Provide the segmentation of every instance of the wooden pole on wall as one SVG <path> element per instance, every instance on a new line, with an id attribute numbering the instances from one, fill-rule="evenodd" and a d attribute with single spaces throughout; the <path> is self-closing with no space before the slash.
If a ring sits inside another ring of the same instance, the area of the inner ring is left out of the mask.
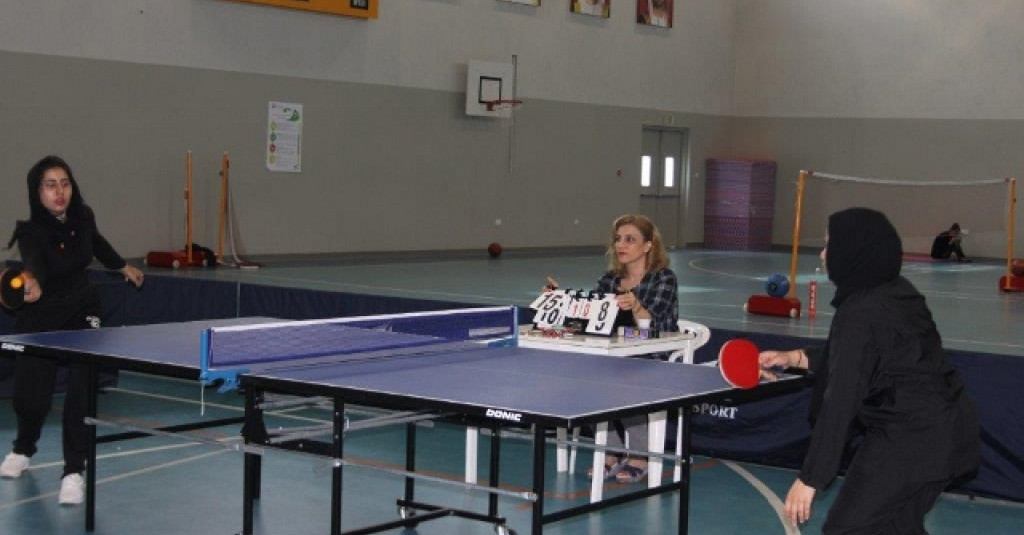
<path id="1" fill-rule="evenodd" d="M 220 186 L 220 197 L 219 210 L 217 258 L 219 262 L 223 257 L 225 236 L 227 223 L 228 211 L 228 195 L 229 167 L 230 165 L 228 153 L 224 152 L 222 155 L 220 174 L 221 181 Z"/>
<path id="2" fill-rule="evenodd" d="M 804 186 L 809 172 L 802 170 L 799 173 L 796 191 L 795 210 L 790 271 L 790 283 L 787 297 L 791 298 L 795 298 L 797 271 L 798 267 L 799 239 L 801 230 L 802 208 L 802 202 Z"/>
<path id="3" fill-rule="evenodd" d="M 185 197 L 185 226 L 186 244 L 185 246 L 187 265 L 192 266 L 192 245 L 193 241 L 192 228 L 192 178 L 192 150 L 186 152 L 186 177 L 184 197 Z"/>
<path id="4" fill-rule="evenodd" d="M 1011 280 L 1014 255 L 1015 220 L 1016 202 L 1016 179 L 1012 177 L 1007 179 L 1008 185 L 1007 248 L 1007 255 L 1005 275 L 1004 290 L 1012 290 Z"/>

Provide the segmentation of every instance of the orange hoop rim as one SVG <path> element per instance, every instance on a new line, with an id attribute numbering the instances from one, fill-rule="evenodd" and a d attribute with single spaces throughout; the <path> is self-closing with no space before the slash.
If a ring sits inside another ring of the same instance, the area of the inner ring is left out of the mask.
<path id="1" fill-rule="evenodd" d="M 522 100 L 514 99 L 497 99 L 495 100 L 484 101 L 487 111 L 495 111 L 496 108 L 507 106 L 510 107 L 514 107 L 522 104 Z"/>

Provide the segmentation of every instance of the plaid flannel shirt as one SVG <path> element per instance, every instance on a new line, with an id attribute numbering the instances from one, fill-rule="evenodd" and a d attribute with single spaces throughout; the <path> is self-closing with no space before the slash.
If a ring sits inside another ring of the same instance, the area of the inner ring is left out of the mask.
<path id="1" fill-rule="evenodd" d="M 673 271 L 667 268 L 646 273 L 640 283 L 632 289 L 640 304 L 652 315 L 652 327 L 663 332 L 678 332 L 678 324 L 677 278 Z M 620 278 L 612 272 L 606 272 L 597 282 L 595 291 L 606 293 L 615 293 L 620 285 Z"/>

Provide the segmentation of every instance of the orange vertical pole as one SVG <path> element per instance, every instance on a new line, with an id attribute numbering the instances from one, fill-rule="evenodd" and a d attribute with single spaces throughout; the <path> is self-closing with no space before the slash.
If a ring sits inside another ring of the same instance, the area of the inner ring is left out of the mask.
<path id="1" fill-rule="evenodd" d="M 192 229 L 192 153 L 189 149 L 186 154 L 186 166 L 185 201 L 185 214 L 186 258 L 188 267 L 192 265 L 192 244 L 193 242 Z"/>
<path id="2" fill-rule="evenodd" d="M 1007 179 L 1008 185 L 1008 213 L 1007 217 L 1008 221 L 1007 236 L 1007 255 L 1005 275 L 1004 289 L 1008 290 L 1012 289 L 1011 279 L 1012 271 L 1012 264 L 1014 256 L 1014 250 L 1013 246 L 1015 234 L 1016 188 L 1016 182 L 1015 178 L 1011 177 Z"/>
<path id="3" fill-rule="evenodd" d="M 228 190 L 229 172 L 229 160 L 228 153 L 224 152 L 222 155 L 220 175 L 221 181 L 219 211 L 218 245 L 217 254 L 218 260 L 223 259 L 224 243 L 227 225 L 228 209 L 227 194 Z"/>
<path id="4" fill-rule="evenodd" d="M 801 229 L 803 192 L 808 172 L 801 169 L 799 173 L 796 193 L 794 226 L 793 231 L 790 273 L 790 283 L 787 297 L 791 298 L 795 298 L 798 263 L 799 242 Z"/>

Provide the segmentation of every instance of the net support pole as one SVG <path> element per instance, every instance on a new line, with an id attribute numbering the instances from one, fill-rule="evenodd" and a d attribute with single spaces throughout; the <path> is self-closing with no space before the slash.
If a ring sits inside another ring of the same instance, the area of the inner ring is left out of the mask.
<path id="1" fill-rule="evenodd" d="M 796 189 L 794 227 L 793 228 L 792 247 L 790 271 L 790 283 L 787 298 L 795 298 L 798 263 L 799 247 L 799 241 L 801 230 L 802 208 L 803 191 L 809 171 L 801 170 L 798 176 L 798 180 Z"/>
<path id="2" fill-rule="evenodd" d="M 218 262 L 223 258 L 224 246 L 224 242 L 228 215 L 227 200 L 229 174 L 229 159 L 227 151 L 222 154 L 220 174 L 220 194 L 218 224 L 218 235 L 217 256 Z"/>
<path id="3" fill-rule="evenodd" d="M 1016 205 L 1016 179 L 1012 177 L 1007 179 L 1008 185 L 1008 203 L 1007 226 L 1007 258 L 1006 263 L 1004 289 L 1008 290 L 1012 289 L 1011 279 L 1012 271 L 1012 264 L 1014 256 L 1015 219 Z"/>
<path id="4" fill-rule="evenodd" d="M 192 230 L 192 188 L 193 180 L 192 169 L 192 150 L 186 151 L 186 177 L 184 197 L 185 197 L 185 227 L 186 243 L 185 247 L 187 263 L 190 267 L 192 264 L 192 245 L 193 241 Z"/>

